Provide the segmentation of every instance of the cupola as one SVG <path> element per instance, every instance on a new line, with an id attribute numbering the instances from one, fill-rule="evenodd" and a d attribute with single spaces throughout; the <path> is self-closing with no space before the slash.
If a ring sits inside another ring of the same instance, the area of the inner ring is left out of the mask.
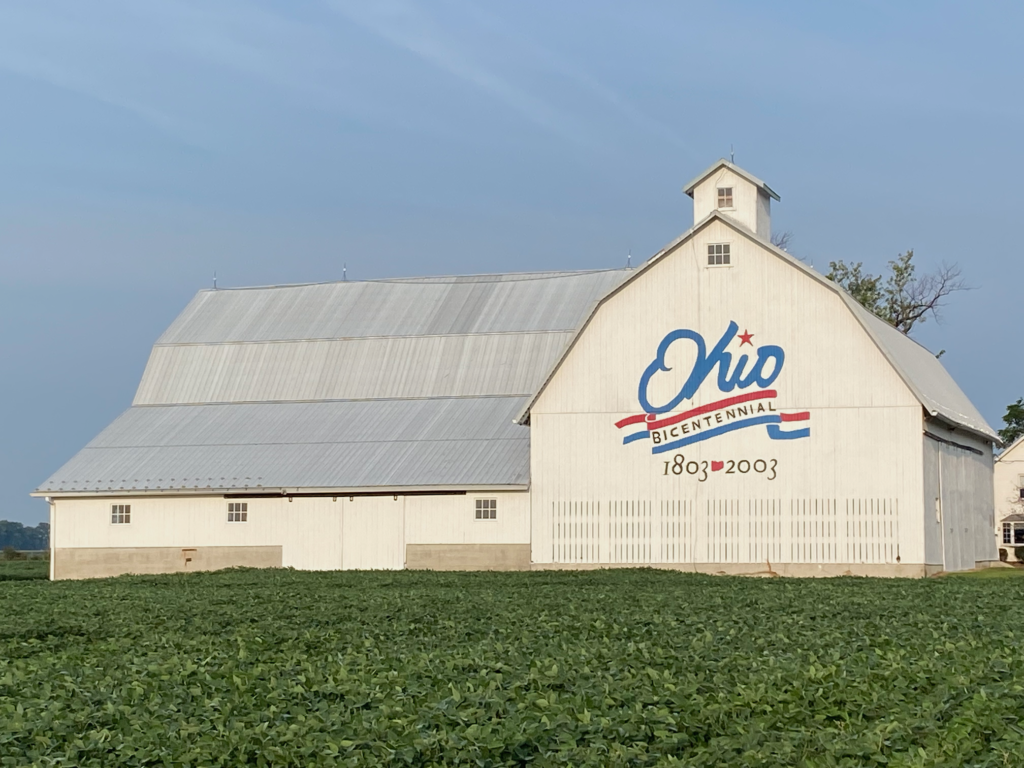
<path id="1" fill-rule="evenodd" d="M 781 198 L 763 181 L 725 159 L 721 159 L 691 181 L 683 191 L 694 200 L 694 223 L 699 222 L 716 210 L 733 219 L 769 242 L 771 235 L 770 208 L 772 198 L 778 202 Z"/>

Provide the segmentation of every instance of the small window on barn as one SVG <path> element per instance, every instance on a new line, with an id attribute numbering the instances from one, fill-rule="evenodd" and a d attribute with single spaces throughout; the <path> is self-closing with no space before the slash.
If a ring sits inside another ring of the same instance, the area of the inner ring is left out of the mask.
<path id="1" fill-rule="evenodd" d="M 480 520 L 496 520 L 497 500 L 493 499 L 475 499 L 475 519 Z"/>
<path id="2" fill-rule="evenodd" d="M 1011 523 L 1002 523 L 1002 543 L 1007 544 L 1012 544 L 1012 527 Z"/>
<path id="3" fill-rule="evenodd" d="M 241 502 L 243 503 L 229 503 L 228 516 L 228 522 L 247 522 L 247 503 Z"/>
<path id="4" fill-rule="evenodd" d="M 733 187 L 717 187 L 717 208 L 733 208 Z"/>
<path id="5" fill-rule="evenodd" d="M 722 266 L 731 264 L 730 244 L 708 244 L 708 266 Z"/>
<path id="6" fill-rule="evenodd" d="M 111 524 L 129 524 L 131 521 L 131 506 L 126 504 L 115 504 L 111 506 Z"/>

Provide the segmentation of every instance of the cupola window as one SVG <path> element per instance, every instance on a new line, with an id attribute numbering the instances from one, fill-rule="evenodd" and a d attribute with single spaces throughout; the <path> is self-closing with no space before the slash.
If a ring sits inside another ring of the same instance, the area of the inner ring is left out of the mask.
<path id="1" fill-rule="evenodd" d="M 733 208 L 733 187 L 717 187 L 717 208 Z"/>

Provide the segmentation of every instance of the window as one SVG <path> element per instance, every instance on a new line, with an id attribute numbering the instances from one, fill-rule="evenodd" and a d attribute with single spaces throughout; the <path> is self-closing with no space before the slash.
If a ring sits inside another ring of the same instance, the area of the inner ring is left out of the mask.
<path id="1" fill-rule="evenodd" d="M 475 499 L 475 519 L 480 520 L 496 520 L 497 503 L 497 499 Z"/>
<path id="2" fill-rule="evenodd" d="M 1020 523 L 1014 523 L 1014 545 L 1024 545 L 1024 524 Z"/>
<path id="3" fill-rule="evenodd" d="M 1019 492 L 1020 501 L 1024 501 L 1024 475 L 1020 475 L 1018 480 Z"/>
<path id="4" fill-rule="evenodd" d="M 1005 544 L 1012 544 L 1012 527 L 1011 523 L 1002 523 L 1002 542 Z"/>
<path id="5" fill-rule="evenodd" d="M 733 188 L 729 187 L 717 187 L 717 208 L 733 208 Z"/>
<path id="6" fill-rule="evenodd" d="M 228 516 L 228 522 L 247 522 L 247 503 L 229 503 Z"/>
<path id="7" fill-rule="evenodd" d="M 115 504 L 111 506 L 111 524 L 129 524 L 131 521 L 131 506 L 123 504 Z"/>
<path id="8" fill-rule="evenodd" d="M 708 244 L 708 265 L 714 266 L 719 265 L 728 265 L 731 263 L 730 244 Z"/>

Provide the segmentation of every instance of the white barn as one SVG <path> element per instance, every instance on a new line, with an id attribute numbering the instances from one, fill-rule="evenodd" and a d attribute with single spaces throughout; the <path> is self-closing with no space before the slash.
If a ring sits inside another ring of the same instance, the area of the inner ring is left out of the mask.
<path id="1" fill-rule="evenodd" d="M 760 180 L 723 159 L 699 176 L 684 190 L 693 198 L 695 226 L 636 269 L 407 279 L 201 291 L 155 344 L 132 406 L 35 491 L 51 501 L 51 576 L 69 578 L 252 565 L 309 569 L 408 568 L 584 568 L 641 564 L 716 573 L 924 575 L 994 562 L 993 431 L 933 355 L 866 311 L 829 280 L 770 244 L 770 203 L 780 198 Z"/>

